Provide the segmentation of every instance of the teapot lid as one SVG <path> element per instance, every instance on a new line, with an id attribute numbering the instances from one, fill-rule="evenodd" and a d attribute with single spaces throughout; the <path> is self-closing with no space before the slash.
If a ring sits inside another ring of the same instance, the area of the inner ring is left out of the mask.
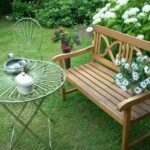
<path id="1" fill-rule="evenodd" d="M 33 79 L 28 75 L 24 72 L 22 72 L 16 76 L 15 81 L 18 85 L 25 86 L 29 86 L 33 84 Z"/>

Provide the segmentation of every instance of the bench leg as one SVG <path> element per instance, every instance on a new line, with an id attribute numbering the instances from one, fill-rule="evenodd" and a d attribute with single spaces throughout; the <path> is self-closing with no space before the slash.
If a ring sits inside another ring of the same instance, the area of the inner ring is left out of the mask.
<path id="1" fill-rule="evenodd" d="M 129 131 L 130 123 L 131 109 L 132 108 L 129 109 L 124 111 L 124 121 L 122 135 L 122 150 L 128 150 L 129 145 L 128 144 Z"/>

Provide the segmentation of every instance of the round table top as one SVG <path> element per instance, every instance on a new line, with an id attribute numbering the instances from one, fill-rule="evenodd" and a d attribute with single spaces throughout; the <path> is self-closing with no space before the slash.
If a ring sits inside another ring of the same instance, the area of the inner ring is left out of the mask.
<path id="1" fill-rule="evenodd" d="M 34 82 L 34 92 L 28 95 L 23 95 L 18 92 L 16 86 L 15 79 L 16 75 L 11 75 L 5 72 L 2 65 L 1 67 L 0 65 L 0 102 L 7 103 L 14 103 L 27 102 L 40 99 L 45 97 L 49 95 L 58 89 L 64 84 L 66 77 L 65 71 L 62 68 L 55 64 L 50 62 L 44 61 L 34 60 L 30 60 L 31 64 L 30 70 L 27 73 L 29 76 L 33 78 Z"/>

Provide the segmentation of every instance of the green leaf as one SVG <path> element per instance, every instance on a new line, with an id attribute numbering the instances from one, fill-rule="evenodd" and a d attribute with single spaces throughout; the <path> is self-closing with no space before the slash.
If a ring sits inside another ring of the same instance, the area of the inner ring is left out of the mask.
<path id="1" fill-rule="evenodd" d="M 144 32 L 145 31 L 150 31 L 150 23 L 146 23 L 148 24 L 143 25 L 142 31 Z"/>

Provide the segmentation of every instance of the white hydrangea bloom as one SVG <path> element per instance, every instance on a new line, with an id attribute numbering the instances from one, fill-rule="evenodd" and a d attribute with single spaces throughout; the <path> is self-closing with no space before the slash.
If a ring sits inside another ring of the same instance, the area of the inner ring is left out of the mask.
<path id="1" fill-rule="evenodd" d="M 107 3 L 105 6 L 108 10 L 109 7 L 110 9 L 111 3 Z"/>
<path id="2" fill-rule="evenodd" d="M 104 8 L 100 9 L 99 13 L 103 13 L 107 11 L 108 9 L 106 7 L 102 7 Z"/>
<path id="3" fill-rule="evenodd" d="M 107 19 L 116 18 L 116 14 L 114 12 L 108 11 L 105 13 L 105 19 Z"/>
<path id="4" fill-rule="evenodd" d="M 147 13 L 150 12 L 150 5 L 145 5 L 142 9 L 142 11 Z"/>
<path id="5" fill-rule="evenodd" d="M 93 31 L 93 27 L 88 27 L 86 30 L 86 32 L 92 32 Z"/>
<path id="6" fill-rule="evenodd" d="M 134 92 L 135 94 L 139 94 L 142 93 L 142 89 L 140 87 L 136 87 L 135 89 L 134 87 Z"/>
<path id="7" fill-rule="evenodd" d="M 139 35 L 135 38 L 137 38 L 141 40 L 142 40 L 144 39 L 144 35 Z"/>
<path id="8" fill-rule="evenodd" d="M 93 16 L 93 20 L 94 20 L 100 17 L 100 14 L 98 13 Z"/>
<path id="9" fill-rule="evenodd" d="M 138 21 L 137 18 L 131 18 L 127 19 L 123 22 L 126 24 L 132 23 L 136 23 Z"/>
<path id="10" fill-rule="evenodd" d="M 137 17 L 140 18 L 147 16 L 146 15 L 146 13 L 142 12 L 140 13 L 139 13 Z"/>
<path id="11" fill-rule="evenodd" d="M 141 10 L 139 8 L 135 7 L 136 8 L 130 8 L 128 11 L 128 15 L 130 16 L 135 15 Z"/>
<path id="12" fill-rule="evenodd" d="M 121 5 L 119 6 L 123 6 L 127 4 L 129 0 L 116 0 L 116 4 Z"/>
<path id="13" fill-rule="evenodd" d="M 96 18 L 93 22 L 92 24 L 94 25 L 102 21 L 101 20 L 100 18 Z"/>
<path id="14" fill-rule="evenodd" d="M 139 27 L 141 27 L 141 23 L 140 24 L 139 22 L 135 24 Z"/>
<path id="15" fill-rule="evenodd" d="M 129 19 L 129 17 L 128 13 L 125 12 L 122 17 L 124 20 Z"/>

